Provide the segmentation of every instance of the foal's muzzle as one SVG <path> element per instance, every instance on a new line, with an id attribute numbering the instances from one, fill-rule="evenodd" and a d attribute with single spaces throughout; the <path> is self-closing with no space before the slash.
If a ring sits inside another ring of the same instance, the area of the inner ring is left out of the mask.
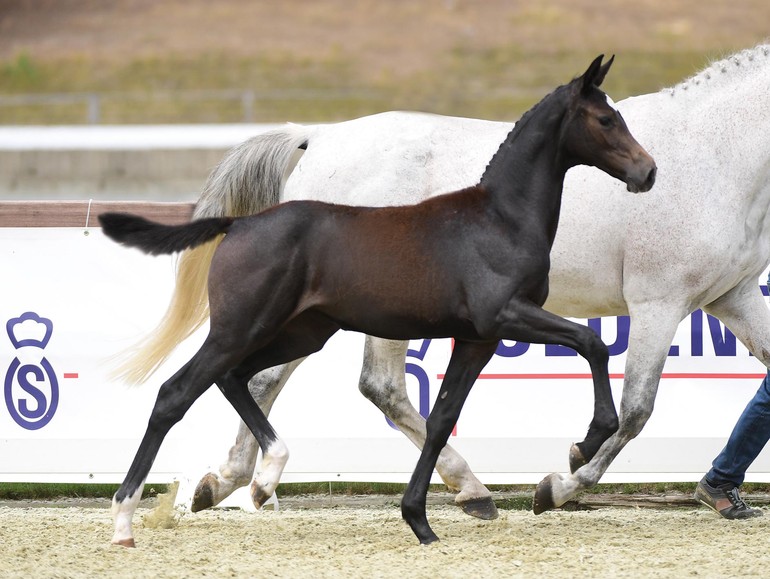
<path id="1" fill-rule="evenodd" d="M 656 178 L 657 168 L 653 161 L 651 168 L 650 166 L 646 171 L 641 171 L 639 175 L 629 175 L 626 181 L 628 191 L 633 193 L 646 192 L 652 189 Z"/>

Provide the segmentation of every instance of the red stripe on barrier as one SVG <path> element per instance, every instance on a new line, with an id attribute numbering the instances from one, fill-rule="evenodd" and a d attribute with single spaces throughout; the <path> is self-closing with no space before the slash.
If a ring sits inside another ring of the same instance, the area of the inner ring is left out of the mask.
<path id="1" fill-rule="evenodd" d="M 556 373 L 552 374 L 544 373 L 506 373 L 504 374 L 480 374 L 478 379 L 495 380 L 532 379 L 592 379 L 591 373 Z M 765 377 L 767 373 L 663 373 L 660 378 L 665 379 L 761 379 Z M 624 379 L 625 374 L 609 374 L 610 379 Z M 445 374 L 437 374 L 437 379 L 443 379 Z"/>

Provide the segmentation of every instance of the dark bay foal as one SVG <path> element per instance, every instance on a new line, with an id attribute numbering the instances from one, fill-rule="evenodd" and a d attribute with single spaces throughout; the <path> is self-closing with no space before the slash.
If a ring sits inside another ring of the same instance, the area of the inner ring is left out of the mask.
<path id="1" fill-rule="evenodd" d="M 209 280 L 210 331 L 202 347 L 186 365 L 162 385 L 143 440 L 124 481 L 113 499 L 114 544 L 134 546 L 131 522 L 145 480 L 165 435 L 199 396 L 215 382 L 258 440 L 264 456 L 262 470 L 252 491 L 258 503 L 266 501 L 275 489 L 289 452 L 247 390 L 248 379 L 261 370 L 308 355 L 320 349 L 337 330 L 346 329 L 392 339 L 454 337 L 455 344 L 446 375 L 427 424 L 427 440 L 402 501 L 402 515 L 423 544 L 437 540 L 426 518 L 425 500 L 431 472 L 477 376 L 492 356 L 500 339 L 565 345 L 574 349 L 589 362 L 594 381 L 595 409 L 586 438 L 578 447 L 587 462 L 618 426 L 607 370 L 608 350 L 592 330 L 542 310 L 548 291 L 549 252 L 556 234 L 564 176 L 569 168 L 579 164 L 592 165 L 627 183 L 630 192 L 647 191 L 654 185 L 655 162 L 636 141 L 599 87 L 613 62 L 603 64 L 600 55 L 582 76 L 555 90 L 521 118 L 491 162 L 479 186 L 430 199 L 415 206 L 376 208 L 353 207 L 306 201 L 288 202 L 251 217 L 207 219 L 180 226 L 165 226 L 126 214 L 105 214 L 99 217 L 106 235 L 119 242 L 153 254 L 177 252 L 227 233 L 212 261 Z"/>

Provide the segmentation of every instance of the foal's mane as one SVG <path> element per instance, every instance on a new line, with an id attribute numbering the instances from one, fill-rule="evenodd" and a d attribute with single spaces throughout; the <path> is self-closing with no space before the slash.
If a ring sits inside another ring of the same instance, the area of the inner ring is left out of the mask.
<path id="1" fill-rule="evenodd" d="M 674 86 L 663 90 L 673 96 L 698 88 L 712 89 L 726 82 L 734 82 L 736 74 L 755 72 L 767 66 L 770 61 L 770 44 L 760 44 L 753 48 L 744 50 L 726 57 L 721 60 L 713 62 L 704 69 Z"/>
<path id="2" fill-rule="evenodd" d="M 504 149 L 513 142 L 524 129 L 528 123 L 542 107 L 543 103 L 552 101 L 555 95 L 566 90 L 570 84 L 560 86 L 549 93 L 522 115 L 522 117 L 517 121 L 487 165 L 481 178 L 479 185 L 484 185 L 484 179 L 490 167 L 498 161 L 498 157 L 501 156 Z"/>

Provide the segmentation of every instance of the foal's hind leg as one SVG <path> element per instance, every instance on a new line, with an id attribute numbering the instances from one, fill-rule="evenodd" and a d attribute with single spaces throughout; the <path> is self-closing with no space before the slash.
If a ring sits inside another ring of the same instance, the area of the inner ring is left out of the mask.
<path id="1" fill-rule="evenodd" d="M 404 363 L 408 342 L 388 340 L 367 336 L 365 344 L 363 365 L 359 385 L 360 391 L 372 402 L 420 449 L 424 446 L 426 435 L 426 421 L 414 408 L 407 395 L 404 368 Z M 459 492 L 454 501 L 469 515 L 488 520 L 497 518 L 498 513 L 489 491 L 475 476 L 465 460 L 448 443 L 441 451 L 435 467 L 445 484 L 451 489 Z"/>
<path id="2" fill-rule="evenodd" d="M 363 365 L 359 385 L 360 391 L 386 415 L 418 448 L 422 448 L 426 437 L 425 420 L 413 407 L 407 395 L 403 367 L 408 342 L 387 340 L 366 336 Z M 196 512 L 216 505 L 237 489 L 249 483 L 253 476 L 259 447 L 249 428 L 241 420 L 235 444 L 231 448 L 226 462 L 221 465 L 218 473 L 207 473 L 197 485 L 192 502 L 191 511 Z M 477 479 L 462 456 L 448 444 L 442 450 L 435 468 L 448 488 L 458 492 L 455 501 L 468 515 L 488 520 L 498 517 L 497 508 L 488 489 Z M 267 417 L 273 403 L 293 371 L 305 358 L 259 372 L 248 384 L 252 396 Z"/>
<path id="3" fill-rule="evenodd" d="M 219 468 L 219 473 L 208 472 L 199 482 L 195 490 L 191 506 L 192 512 L 197 512 L 217 505 L 236 490 L 250 483 L 254 474 L 259 446 L 251 431 L 241 419 L 235 443 L 230 449 L 227 459 Z M 305 358 L 296 360 L 261 371 L 249 381 L 248 389 L 261 410 L 268 416 L 275 400 L 290 376 Z"/>
<path id="4" fill-rule="evenodd" d="M 149 420 L 146 432 L 123 482 L 113 498 L 112 509 L 114 524 L 113 544 L 134 547 L 134 542 L 131 523 L 133 514 L 138 504 L 146 478 L 163 440 L 172 426 L 180 420 L 191 406 L 238 357 L 228 349 L 218 349 L 208 338 L 202 347 L 187 364 L 161 386 Z"/>
<path id="5" fill-rule="evenodd" d="M 263 451 L 262 466 L 261 471 L 252 482 L 251 492 L 253 503 L 259 508 L 270 498 L 278 484 L 289 455 L 287 446 L 277 436 L 270 426 L 265 415 L 251 395 L 248 388 L 249 379 L 256 373 L 287 361 L 305 357 L 321 349 L 326 342 L 339 328 L 334 322 L 319 314 L 308 312 L 302 314 L 285 327 L 281 331 L 267 346 L 256 351 L 245 359 L 238 367 L 230 371 L 217 381 L 219 388 L 247 426 Z"/>

